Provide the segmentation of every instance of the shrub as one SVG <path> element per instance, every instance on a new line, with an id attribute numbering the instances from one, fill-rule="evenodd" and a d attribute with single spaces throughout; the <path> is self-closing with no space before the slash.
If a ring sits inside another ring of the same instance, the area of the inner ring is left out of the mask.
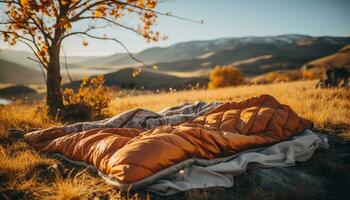
<path id="1" fill-rule="evenodd" d="M 105 81 L 103 76 L 99 76 L 90 79 L 86 78 L 83 79 L 79 89 L 76 91 L 70 88 L 65 89 L 63 93 L 63 98 L 65 109 L 63 115 L 63 119 L 76 121 L 79 120 L 87 120 L 93 118 L 97 118 L 101 117 L 105 115 L 108 107 L 111 100 L 111 96 L 106 87 L 103 86 Z"/>
<path id="2" fill-rule="evenodd" d="M 325 70 L 320 68 L 320 69 L 315 68 L 315 69 L 306 70 L 302 70 L 302 75 L 303 79 L 310 80 L 321 79 L 323 76 L 325 72 Z"/>
<path id="3" fill-rule="evenodd" d="M 286 71 L 281 71 L 271 72 L 257 76 L 251 79 L 250 82 L 254 84 L 268 84 L 273 83 L 286 82 L 293 81 L 301 79 L 302 76 L 300 71 L 298 70 L 284 70 Z"/>
<path id="4" fill-rule="evenodd" d="M 227 66 L 222 66 L 224 67 L 218 66 L 216 66 L 212 71 L 209 78 L 210 80 L 208 84 L 208 88 L 211 89 L 222 87 L 226 87 L 239 85 L 243 83 L 244 81 L 244 75 L 237 69 L 233 67 Z"/>
<path id="5" fill-rule="evenodd" d="M 277 72 L 271 72 L 267 74 L 266 77 L 268 83 L 274 83 L 283 82 L 287 82 L 291 81 L 290 77 L 289 77 L 284 74 Z"/>

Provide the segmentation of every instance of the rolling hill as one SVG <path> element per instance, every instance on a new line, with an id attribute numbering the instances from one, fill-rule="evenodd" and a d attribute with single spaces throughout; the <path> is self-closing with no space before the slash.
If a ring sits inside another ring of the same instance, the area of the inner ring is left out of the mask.
<path id="1" fill-rule="evenodd" d="M 115 72 L 105 74 L 105 86 L 118 86 L 122 88 L 131 89 L 138 89 L 155 90 L 159 89 L 160 90 L 167 90 L 170 88 L 177 89 L 181 89 L 187 87 L 191 84 L 193 86 L 197 84 L 197 83 L 201 84 L 205 84 L 208 80 L 205 78 L 199 77 L 193 78 L 178 77 L 151 70 L 144 69 L 139 76 L 133 78 L 132 76 L 133 68 L 124 68 L 126 69 L 121 69 Z M 80 85 L 80 81 L 76 81 L 76 82 L 65 85 L 65 87 L 70 87 Z"/>
<path id="2" fill-rule="evenodd" d="M 32 69 L 13 62 L 5 61 L 7 60 L 0 59 L 0 83 L 15 83 L 19 84 L 40 83 L 44 83 L 42 72 L 37 70 Z"/>
<path id="3" fill-rule="evenodd" d="M 35 58 L 34 54 L 31 53 L 31 52 L 2 49 L 0 47 L 0 59 L 3 60 L 10 62 L 13 62 L 28 68 L 34 69 L 38 69 L 38 63 L 35 62 L 28 59 L 28 57 Z M 81 67 L 83 65 L 79 64 L 82 63 L 88 60 L 97 60 L 101 57 L 94 57 L 88 56 L 90 57 L 82 56 L 68 56 L 66 57 L 68 65 L 71 68 Z M 65 66 L 64 60 L 66 59 L 62 55 L 60 59 L 61 63 L 61 67 L 64 68 Z"/>
<path id="4" fill-rule="evenodd" d="M 332 40 L 328 38 L 307 38 L 311 41 L 305 39 L 292 41 L 288 43 L 278 42 L 267 43 L 269 42 L 249 43 L 236 48 L 235 48 L 214 52 L 210 52 L 209 56 L 201 56 L 194 59 L 172 62 L 156 63 L 160 71 L 171 71 L 192 72 L 198 70 L 211 69 L 216 65 L 231 65 L 236 67 L 246 75 L 250 77 L 277 70 L 286 69 L 294 69 L 299 68 L 304 64 L 318 58 L 329 55 L 337 51 L 347 44 L 350 44 L 350 38 L 344 38 Z"/>
<path id="5" fill-rule="evenodd" d="M 303 67 L 307 69 L 316 68 L 326 68 L 332 66 L 339 67 L 343 67 L 350 68 L 350 45 L 348 45 L 346 46 L 337 52 L 327 56 L 319 58 L 310 62 L 306 63 Z"/>
<path id="6" fill-rule="evenodd" d="M 33 54 L 29 52 L 0 49 L 0 82 L 3 83 L 26 84 L 31 83 L 37 83 L 41 84 L 44 83 L 42 72 L 40 71 L 39 64 L 35 62 L 28 59 L 28 57 L 34 58 Z M 81 79 L 82 77 L 94 75 L 101 73 L 109 72 L 112 70 L 94 69 L 83 69 L 84 66 L 80 65 L 81 64 L 77 65 L 77 63 L 85 62 L 86 60 L 91 59 L 97 60 L 99 57 L 71 56 L 67 58 L 70 76 L 74 79 Z M 63 80 L 65 81 L 69 80 L 66 71 L 64 62 L 61 62 L 61 69 Z M 61 57 L 61 61 L 64 61 L 64 57 Z"/>

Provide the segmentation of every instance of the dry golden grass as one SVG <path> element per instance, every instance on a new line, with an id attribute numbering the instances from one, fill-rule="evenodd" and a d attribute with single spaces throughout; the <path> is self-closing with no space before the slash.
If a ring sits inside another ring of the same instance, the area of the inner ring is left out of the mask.
<path id="1" fill-rule="evenodd" d="M 350 90 L 342 89 L 314 89 L 315 83 L 314 81 L 299 81 L 297 82 L 282 83 L 267 85 L 263 85 L 243 86 L 210 90 L 201 90 L 178 92 L 176 93 L 152 94 L 140 96 L 134 96 L 115 99 L 110 106 L 110 112 L 116 114 L 134 108 L 146 108 L 154 111 L 158 111 L 166 107 L 186 102 L 203 101 L 209 102 L 214 101 L 239 101 L 245 98 L 255 96 L 262 94 L 269 94 L 273 96 L 283 103 L 289 105 L 300 115 L 315 122 L 316 126 L 321 128 L 325 128 L 329 125 L 350 125 Z"/>
<path id="2" fill-rule="evenodd" d="M 38 155 L 38 153 L 34 151 L 27 150 L 26 148 L 26 144 L 19 142 L 12 145 L 7 148 L 0 146 L 0 163 L 1 169 L 2 171 L 6 171 L 9 175 L 13 175 L 18 173 L 22 173 L 26 171 L 28 171 L 39 164 L 41 164 L 52 165 L 56 163 L 56 161 L 52 159 L 44 159 Z M 20 150 L 18 149 L 23 148 Z"/>
<path id="3" fill-rule="evenodd" d="M 46 128 L 51 126 L 60 124 L 60 123 L 49 118 L 46 111 L 45 107 L 43 103 L 33 105 L 29 104 L 25 104 L 21 102 L 16 102 L 6 106 L 0 107 L 0 139 L 6 136 L 8 130 L 13 128 L 27 130 L 38 128 Z"/>
<path id="4" fill-rule="evenodd" d="M 92 199 L 96 197 L 107 197 L 111 199 L 138 199 L 138 196 L 123 196 L 113 187 L 106 184 L 94 174 L 82 169 L 76 169 L 72 166 L 54 158 L 39 154 L 20 139 L 13 139 L 7 134 L 7 130 L 13 128 L 28 130 L 38 128 L 44 128 L 60 124 L 60 122 L 48 118 L 42 103 L 31 105 L 18 102 L 11 105 L 0 107 L 0 193 L 11 195 L 17 195 L 21 198 L 34 199 Z M 350 90 L 342 89 L 314 89 L 315 82 L 311 81 L 299 81 L 301 82 L 282 83 L 270 85 L 244 86 L 211 90 L 187 91 L 171 93 L 139 95 L 113 99 L 109 109 L 112 115 L 134 108 L 143 108 L 158 111 L 166 107 L 186 102 L 203 101 L 239 101 L 245 98 L 263 94 L 268 94 L 272 95 L 282 102 L 291 106 L 298 114 L 315 122 L 317 129 L 321 131 L 336 132 L 344 138 L 350 138 Z M 59 170 L 60 167 L 69 171 Z"/>
<path id="5" fill-rule="evenodd" d="M 66 164 L 67 169 L 62 170 L 63 167 L 61 161 L 56 159 L 47 157 L 44 155 L 40 155 L 25 143 L 19 141 L 10 145 L 0 145 L 0 194 L 3 193 L 0 198 L 8 197 L 8 199 L 36 199 L 59 200 L 63 200 L 104 198 L 105 197 L 109 199 L 139 199 L 138 194 L 127 195 L 123 195 L 114 187 L 103 182 L 103 180 L 97 177 L 95 173 L 91 173 L 83 169 L 77 169 Z"/>
<path id="6" fill-rule="evenodd" d="M 109 193 L 109 198 L 117 199 L 121 199 L 120 193 L 113 189 L 113 187 L 105 184 L 99 179 L 91 176 L 84 170 L 75 175 L 65 178 L 58 176 L 56 177 L 55 181 L 49 189 L 48 195 L 45 195 L 45 199 L 59 200 L 74 199 L 88 199 L 94 196 L 99 194 L 105 194 Z"/>

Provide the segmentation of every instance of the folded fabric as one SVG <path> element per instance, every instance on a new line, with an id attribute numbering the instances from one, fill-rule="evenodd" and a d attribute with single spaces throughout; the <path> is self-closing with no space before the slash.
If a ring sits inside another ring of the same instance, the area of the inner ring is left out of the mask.
<path id="1" fill-rule="evenodd" d="M 161 178 L 177 171 L 167 170 L 182 165 L 186 161 L 194 158 L 210 160 L 230 156 L 246 150 L 273 144 L 287 139 L 312 127 L 312 122 L 298 116 L 289 106 L 281 104 L 274 98 L 268 94 L 238 102 L 227 102 L 222 104 L 202 115 L 177 125 L 165 125 L 149 130 L 141 128 L 98 128 L 76 133 L 59 128 L 25 134 L 25 140 L 40 151 L 57 153 L 72 161 L 82 164 L 91 165 L 110 183 L 118 186 L 122 189 L 144 187 L 155 181 L 154 177 Z"/>
<path id="2" fill-rule="evenodd" d="M 193 158 L 182 162 L 176 169 L 168 168 L 162 171 L 168 176 L 163 176 L 162 178 L 152 177 L 155 180 L 144 180 L 145 184 L 147 185 L 146 181 L 153 183 L 146 187 L 148 191 L 162 195 L 171 195 L 191 189 L 195 189 L 213 187 L 232 187 L 234 183 L 234 177 L 243 173 L 247 170 L 248 165 L 254 165 L 254 167 L 265 168 L 294 166 L 298 162 L 306 161 L 310 159 L 316 149 L 321 148 L 328 148 L 328 140 L 326 135 L 315 133 L 308 129 L 303 132 L 285 141 L 279 142 L 279 143 L 258 148 L 250 149 L 227 157 L 215 159 L 207 160 Z M 256 177 L 259 171 L 255 171 L 255 175 Z M 176 171 L 175 174 L 171 172 Z"/>
<path id="3" fill-rule="evenodd" d="M 124 112 L 113 117 L 98 121 L 88 122 L 79 122 L 74 124 L 68 125 L 61 127 L 66 133 L 75 133 L 92 129 L 97 128 L 129 128 L 150 129 L 155 128 L 162 125 L 173 125 L 180 124 L 184 122 L 195 118 L 208 112 L 217 106 L 223 104 L 220 102 L 215 102 L 209 103 L 198 101 L 194 103 L 186 103 L 177 106 L 166 108 L 157 113 L 149 110 L 143 109 L 135 109 Z"/>

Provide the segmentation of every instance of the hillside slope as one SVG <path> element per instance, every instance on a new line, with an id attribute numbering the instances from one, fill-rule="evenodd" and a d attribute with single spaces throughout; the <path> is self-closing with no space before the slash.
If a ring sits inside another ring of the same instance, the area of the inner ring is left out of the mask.
<path id="1" fill-rule="evenodd" d="M 38 83 L 44 83 L 42 72 L 29 68 L 23 66 L 16 63 L 0 59 L 0 82 L 3 83 L 8 83 L 8 82 L 21 84 Z"/>
<path id="2" fill-rule="evenodd" d="M 32 52 L 20 51 L 5 49 L 1 49 L 0 47 L 0 59 L 3 60 L 21 65 L 27 68 L 36 69 L 38 68 L 38 63 L 35 62 L 27 58 L 29 57 L 34 59 L 35 57 L 33 53 Z M 71 68 L 83 66 L 80 64 L 78 64 L 86 61 L 90 59 L 98 59 L 101 57 L 88 56 L 90 57 L 82 56 L 68 56 L 66 57 L 68 65 Z M 65 59 L 62 55 L 60 59 L 61 63 L 61 68 L 65 68 Z"/>
<path id="3" fill-rule="evenodd" d="M 249 55 L 249 49 L 259 47 L 263 47 L 261 48 L 272 46 L 277 49 L 287 49 L 290 47 L 298 49 L 300 54 L 304 52 L 304 48 L 307 52 L 310 48 L 317 51 L 327 51 L 333 53 L 342 47 L 350 43 L 350 37 L 315 37 L 304 35 L 289 34 L 289 35 L 272 36 L 264 37 L 252 37 L 230 38 L 222 38 L 204 41 L 191 41 L 178 43 L 167 47 L 153 47 L 134 54 L 136 57 L 147 63 L 174 63 L 175 64 L 180 61 L 189 60 L 203 59 L 203 55 L 214 55 L 219 52 L 223 51 L 232 50 L 247 49 L 248 51 L 244 53 Z M 116 55 L 109 56 L 104 60 L 100 59 L 99 65 L 104 66 L 123 66 L 137 63 L 128 56 L 121 54 L 114 54 Z M 319 54 L 318 57 L 324 56 L 324 54 Z M 253 54 L 248 57 L 254 57 L 254 52 Z M 95 64 L 97 63 L 91 62 L 91 63 Z"/>
<path id="4" fill-rule="evenodd" d="M 108 73 L 104 75 L 105 79 L 105 86 L 117 86 L 122 88 L 131 89 L 139 89 L 154 90 L 158 89 L 163 90 L 167 90 L 170 88 L 177 89 L 181 89 L 189 86 L 189 84 L 193 85 L 200 84 L 204 84 L 207 82 L 207 78 L 191 78 L 179 77 L 166 74 L 151 70 L 143 69 L 140 75 L 136 77 L 132 77 L 133 68 L 125 68 L 112 73 Z M 78 82 L 73 83 L 73 86 L 80 85 L 80 81 L 76 81 Z M 72 87 L 72 84 L 68 84 L 64 87 Z"/>
<path id="5" fill-rule="evenodd" d="M 325 42 L 321 38 L 319 42 L 317 39 L 306 45 L 302 45 L 298 42 L 282 46 L 274 44 L 251 44 L 237 48 L 225 50 L 213 53 L 207 57 L 202 57 L 190 60 L 179 61 L 175 62 L 157 63 L 160 71 L 170 71 L 191 72 L 206 69 L 211 69 L 217 65 L 231 65 L 236 67 L 247 76 L 254 76 L 273 71 L 285 69 L 294 69 L 299 68 L 304 64 L 315 59 L 334 53 L 343 47 L 345 43 L 336 44 Z"/>
<path id="6" fill-rule="evenodd" d="M 350 45 L 347 45 L 339 51 L 333 54 L 314 60 L 305 64 L 304 67 L 308 69 L 313 68 L 327 68 L 331 66 L 340 67 L 345 67 L 350 68 Z"/>

